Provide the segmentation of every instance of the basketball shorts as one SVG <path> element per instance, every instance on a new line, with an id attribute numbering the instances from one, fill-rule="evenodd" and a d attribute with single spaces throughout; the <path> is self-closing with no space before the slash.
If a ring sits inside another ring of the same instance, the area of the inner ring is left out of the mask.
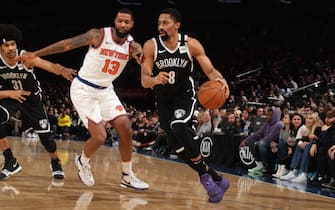
<path id="1" fill-rule="evenodd" d="M 14 115 L 17 111 L 18 110 L 20 110 L 23 122 L 23 126 L 26 128 L 32 128 L 34 129 L 36 133 L 45 133 L 50 132 L 50 125 L 45 111 L 44 106 L 39 96 L 32 96 L 34 97 L 29 97 L 24 103 L 20 103 L 17 101 L 10 99 L 4 99 L 0 100 L 0 105 L 8 112 L 9 116 L 10 117 Z"/>
<path id="2" fill-rule="evenodd" d="M 127 115 L 127 113 L 115 92 L 113 86 L 102 89 L 95 88 L 83 83 L 76 78 L 71 83 L 70 91 L 70 95 L 72 102 L 84 124 L 88 129 L 88 119 L 92 120 L 93 122 L 98 123 L 102 121 L 110 121 L 116 118 L 121 115 Z"/>

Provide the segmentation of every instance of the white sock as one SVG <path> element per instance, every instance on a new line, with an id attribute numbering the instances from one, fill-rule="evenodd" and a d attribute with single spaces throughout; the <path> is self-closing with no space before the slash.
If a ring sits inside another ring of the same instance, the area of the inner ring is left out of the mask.
<path id="1" fill-rule="evenodd" d="M 128 174 L 130 174 L 132 171 L 132 162 L 130 161 L 128 162 L 122 162 L 121 164 L 122 168 L 122 172 Z"/>
<path id="2" fill-rule="evenodd" d="M 90 158 L 89 158 L 85 155 L 84 151 L 82 151 L 81 158 L 81 162 L 84 164 L 88 164 L 90 160 Z"/>

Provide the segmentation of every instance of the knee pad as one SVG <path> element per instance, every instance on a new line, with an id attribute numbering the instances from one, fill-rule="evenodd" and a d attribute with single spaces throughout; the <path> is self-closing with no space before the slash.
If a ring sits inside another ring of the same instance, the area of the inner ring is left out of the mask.
<path id="1" fill-rule="evenodd" d="M 52 139 L 51 138 L 51 134 L 49 133 L 39 133 L 39 137 L 42 145 L 43 145 L 47 152 L 52 153 L 54 153 L 55 152 L 57 148 L 56 149 L 56 144 L 54 140 Z"/>
<path id="2" fill-rule="evenodd" d="M 9 113 L 4 107 L 0 105 L 0 124 L 4 124 L 8 122 L 10 117 L 9 114 Z"/>

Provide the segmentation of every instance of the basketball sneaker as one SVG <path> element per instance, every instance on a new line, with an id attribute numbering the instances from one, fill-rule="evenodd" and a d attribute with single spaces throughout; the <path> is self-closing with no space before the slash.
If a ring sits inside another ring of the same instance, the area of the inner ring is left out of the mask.
<path id="1" fill-rule="evenodd" d="M 95 182 L 93 176 L 91 172 L 91 167 L 90 163 L 86 164 L 82 163 L 80 157 L 81 159 L 81 155 L 80 155 L 76 157 L 75 161 L 76 165 L 78 168 L 78 175 L 81 180 L 85 185 L 89 186 L 93 186 Z"/>
<path id="2" fill-rule="evenodd" d="M 200 176 L 200 181 L 202 185 L 203 185 L 207 192 L 209 197 L 208 201 L 213 203 L 217 203 L 221 201 L 223 197 L 224 192 L 223 191 L 214 181 L 211 176 L 207 173 Z"/>
<path id="3" fill-rule="evenodd" d="M 52 172 L 52 177 L 56 179 L 64 179 L 64 172 L 61 165 L 61 161 L 57 158 L 58 159 L 52 159 L 51 161 L 51 165 L 50 165 Z"/>
<path id="4" fill-rule="evenodd" d="M 130 174 L 122 173 L 121 182 L 120 186 L 124 188 L 128 188 L 126 187 L 132 188 L 138 190 L 144 190 L 149 188 L 149 185 L 143 181 L 142 181 L 136 177 L 136 173 L 135 175 L 132 171 Z"/>
<path id="5" fill-rule="evenodd" d="M 18 173 L 22 170 L 22 168 L 18 162 L 17 162 L 16 158 L 13 159 L 8 162 L 5 162 L 5 164 L 3 168 L 0 172 L 0 180 L 4 180 L 9 178 L 9 177 Z"/>
<path id="6" fill-rule="evenodd" d="M 223 177 L 222 177 L 221 181 L 215 181 L 215 182 L 221 189 L 224 194 L 228 189 L 230 187 L 230 183 L 229 180 Z"/>

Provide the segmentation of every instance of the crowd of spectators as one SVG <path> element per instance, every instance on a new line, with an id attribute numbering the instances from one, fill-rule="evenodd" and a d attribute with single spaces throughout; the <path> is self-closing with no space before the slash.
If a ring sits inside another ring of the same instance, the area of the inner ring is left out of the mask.
<path id="1" fill-rule="evenodd" d="M 296 150 L 296 143 L 290 144 L 290 137 L 297 134 L 300 127 L 306 121 L 307 128 L 308 114 L 316 112 L 320 119 L 327 119 L 327 111 L 332 110 L 335 104 L 334 96 L 335 72 L 335 54 L 331 45 L 327 46 L 329 37 L 326 30 L 321 27 L 325 24 L 321 23 L 314 25 L 320 35 L 315 42 L 311 42 L 314 38 L 309 35 L 316 32 L 311 28 L 309 33 L 301 34 L 301 40 L 292 39 L 283 45 L 270 29 L 263 28 L 254 33 L 256 37 L 240 35 L 240 43 L 232 42 L 234 49 L 227 48 L 232 55 L 221 58 L 227 54 L 214 54 L 209 53 L 218 69 L 221 69 L 223 74 L 229 83 L 231 93 L 225 104 L 218 110 L 207 110 L 199 106 L 194 115 L 194 122 L 191 126 L 200 138 L 208 133 L 219 132 L 233 134 L 240 134 L 248 136 L 260 130 L 267 122 L 268 111 L 274 106 L 279 108 L 282 114 L 282 122 L 286 131 L 279 132 L 278 139 L 273 139 L 273 143 L 269 145 L 269 152 L 273 153 L 277 167 L 273 177 L 281 178 L 290 170 L 295 178 L 300 174 L 307 175 L 309 162 L 301 164 L 301 157 L 308 156 L 304 149 Z M 89 134 L 80 119 L 69 98 L 69 84 L 63 80 L 55 80 L 46 78 L 41 80 L 43 92 L 43 99 L 48 115 L 54 137 L 61 140 L 86 140 Z M 169 147 L 168 140 L 159 126 L 159 119 L 154 109 L 145 109 L 133 106 L 125 100 L 125 105 L 132 123 L 134 147 L 134 151 L 145 149 L 161 155 L 168 155 L 173 154 Z M 321 172 L 317 175 L 319 181 L 325 182 L 330 181 L 331 174 L 327 166 L 320 166 L 320 159 L 328 160 L 326 149 L 331 146 L 327 144 L 321 144 L 321 150 L 317 149 L 318 159 L 314 170 Z M 9 130 L 14 135 L 19 135 L 30 130 L 21 124 L 19 112 L 11 121 Z M 116 145 L 119 137 L 113 128 L 108 127 L 108 138 L 105 144 Z M 138 66 L 129 65 L 130 70 L 134 75 L 134 82 L 138 81 L 138 88 L 141 88 L 138 73 Z M 198 87 L 206 78 L 197 70 L 195 75 Z M 130 82 L 121 78 L 115 84 L 116 88 L 121 82 L 123 88 Z M 295 116 L 301 116 L 301 124 L 294 124 Z M 138 99 L 142 105 L 149 98 Z M 302 40 L 312 46 L 302 46 Z M 293 45 L 295 41 L 299 41 L 300 46 Z M 286 119 L 290 120 L 288 124 L 284 124 Z M 309 145 L 311 149 L 316 150 L 313 145 Z M 323 125 L 320 125 L 321 129 L 325 129 Z M 212 49 L 209 45 L 207 49 Z"/>

